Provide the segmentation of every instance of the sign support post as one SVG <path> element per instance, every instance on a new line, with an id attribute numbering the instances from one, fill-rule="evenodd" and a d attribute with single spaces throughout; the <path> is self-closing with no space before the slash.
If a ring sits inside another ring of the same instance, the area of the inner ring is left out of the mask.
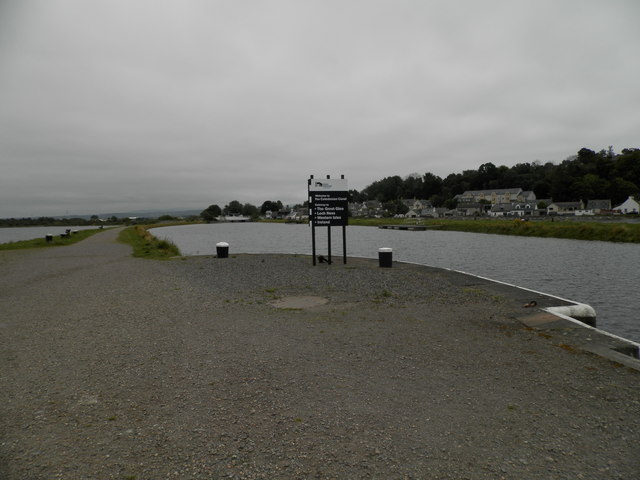
<path id="1" fill-rule="evenodd" d="M 328 264 L 330 265 L 332 264 L 331 247 L 331 227 L 327 227 L 328 250 Z"/>
<path id="2" fill-rule="evenodd" d="M 346 227 L 344 224 L 342 227 L 343 252 L 343 264 L 346 264 L 347 262 L 346 247 Z"/>
<path id="3" fill-rule="evenodd" d="M 316 224 L 314 220 L 314 211 L 313 200 L 311 194 L 311 185 L 314 177 L 315 176 L 311 175 L 308 181 L 308 200 L 310 219 L 312 235 L 312 258 L 313 266 L 316 266 L 316 249 L 315 226 Z"/>

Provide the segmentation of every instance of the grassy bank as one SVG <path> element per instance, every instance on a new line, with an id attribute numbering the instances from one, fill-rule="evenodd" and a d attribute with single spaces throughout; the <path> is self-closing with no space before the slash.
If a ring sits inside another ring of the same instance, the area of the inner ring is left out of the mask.
<path id="1" fill-rule="evenodd" d="M 19 241 L 4 243 L 0 244 L 0 250 L 14 250 L 38 248 L 44 248 L 70 245 L 76 243 L 104 230 L 105 229 L 94 229 L 80 230 L 66 237 L 62 237 L 59 235 L 54 235 L 52 241 L 48 242 L 43 238 L 39 238 L 28 240 Z"/>
<path id="2" fill-rule="evenodd" d="M 137 225 L 127 228 L 120 232 L 118 240 L 133 247 L 133 256 L 143 258 L 161 260 L 168 259 L 176 256 L 180 256 L 180 252 L 176 245 L 167 240 L 158 239 L 148 232 L 147 229 L 160 226 L 166 226 L 166 224 L 160 225 Z"/>
<path id="3" fill-rule="evenodd" d="M 523 221 L 512 219 L 486 219 L 468 220 L 446 219 L 421 220 L 411 219 L 361 219 L 349 218 L 349 225 L 377 226 L 388 224 L 410 224 L 414 225 L 418 222 L 422 225 L 432 228 L 437 228 L 442 230 L 494 234 L 556 238 L 618 242 L 640 243 L 640 224 L 566 221 L 548 219 L 531 221 Z"/>

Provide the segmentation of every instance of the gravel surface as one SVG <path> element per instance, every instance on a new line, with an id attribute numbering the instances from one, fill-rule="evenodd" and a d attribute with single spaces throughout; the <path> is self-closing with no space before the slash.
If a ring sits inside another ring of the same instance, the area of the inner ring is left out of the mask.
<path id="1" fill-rule="evenodd" d="M 636 479 L 640 463 L 640 373 L 607 360 L 577 351 L 557 337 L 526 328 L 514 318 L 522 313 L 522 297 L 496 294 L 463 282 L 451 272 L 404 264 L 381 270 L 373 260 L 348 259 L 350 263 L 312 266 L 309 256 L 239 255 L 224 259 L 194 257 L 163 262 L 133 259 L 129 247 L 114 242 L 117 232 L 109 230 L 71 247 L 0 253 L 0 479 L 304 479 Z M 287 303 L 291 296 L 324 301 Z"/>

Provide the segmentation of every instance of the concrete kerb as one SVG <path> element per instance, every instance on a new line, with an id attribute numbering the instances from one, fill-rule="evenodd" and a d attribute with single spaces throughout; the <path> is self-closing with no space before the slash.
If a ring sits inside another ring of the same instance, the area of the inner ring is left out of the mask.
<path id="1" fill-rule="evenodd" d="M 523 297 L 535 302 L 537 308 L 531 308 L 525 313 L 514 318 L 527 327 L 537 330 L 561 331 L 564 339 L 564 344 L 571 343 L 573 348 L 601 356 L 630 368 L 640 371 L 640 344 L 589 325 L 585 321 L 595 324 L 595 310 L 589 305 L 519 286 L 462 271 L 440 267 L 435 267 L 419 263 L 402 261 L 396 263 L 403 263 L 421 266 L 462 275 L 468 279 L 475 279 L 478 283 L 464 283 L 464 286 L 471 286 L 492 285 L 504 293 L 509 290 L 510 296 L 516 300 L 521 297 L 513 292 L 522 292 Z"/>

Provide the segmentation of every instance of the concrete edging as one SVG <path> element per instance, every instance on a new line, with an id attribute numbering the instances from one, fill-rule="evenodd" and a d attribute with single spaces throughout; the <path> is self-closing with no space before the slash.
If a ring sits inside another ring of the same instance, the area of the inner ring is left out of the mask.
<path id="1" fill-rule="evenodd" d="M 572 344 L 571 348 L 591 353 L 608 359 L 633 369 L 640 371 L 640 343 L 635 342 L 597 328 L 596 323 L 596 312 L 590 305 L 582 303 L 493 279 L 458 270 L 441 267 L 436 267 L 414 262 L 399 261 L 403 263 L 417 265 L 460 274 L 494 284 L 533 293 L 565 304 L 530 309 L 528 314 L 515 317 L 520 322 L 526 326 L 537 330 L 562 331 L 562 335 Z"/>

